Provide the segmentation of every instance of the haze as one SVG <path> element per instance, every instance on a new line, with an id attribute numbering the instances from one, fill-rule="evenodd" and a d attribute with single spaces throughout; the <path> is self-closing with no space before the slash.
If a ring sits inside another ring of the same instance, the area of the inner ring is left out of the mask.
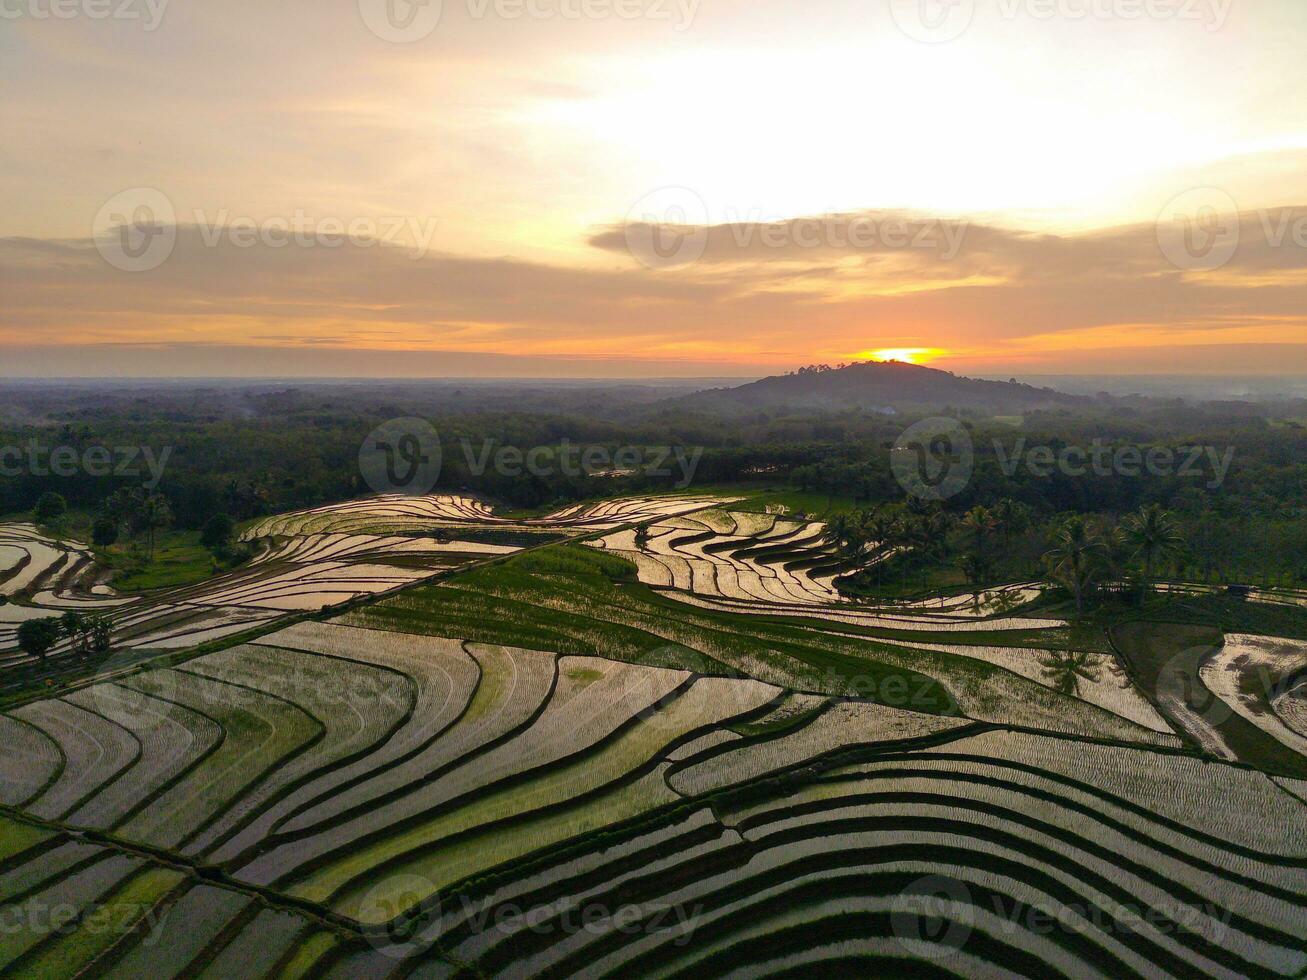
<path id="1" fill-rule="evenodd" d="M 916 359 L 965 374 L 1307 373 L 1307 132 L 1300 93 L 1307 89 L 1307 7 L 1298 0 L 1199 0 L 1195 4 L 981 1 L 957 37 L 912 38 L 914 3 L 722 0 L 610 3 L 540 0 L 533 6 L 448 0 L 428 35 L 399 44 L 369 28 L 370 2 L 134 2 L 134 17 L 48 16 L 49 4 L 24 1 L 0 18 L 0 193 L 0 371 L 7 375 L 757 376 L 808 362 L 843 362 L 882 351 L 927 351 Z M 96 243 L 112 236 L 140 187 L 168 203 L 151 218 L 174 238 L 166 259 L 148 269 L 119 269 Z M 354 230 L 354 241 L 332 244 L 331 228 Z M 687 251 L 645 253 L 645 239 Z"/>

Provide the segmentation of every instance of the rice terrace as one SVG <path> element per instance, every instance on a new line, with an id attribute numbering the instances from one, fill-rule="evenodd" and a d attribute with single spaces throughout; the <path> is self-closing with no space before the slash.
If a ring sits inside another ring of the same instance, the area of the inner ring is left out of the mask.
<path id="1" fill-rule="evenodd" d="M 0 0 L 0 891 L 1 980 L 1307 980 L 1307 0 Z"/>
<path id="2" fill-rule="evenodd" d="M 889 553 L 874 544 L 854 559 L 831 529 L 756 494 L 624 497 L 510 521 L 469 496 L 381 496 L 253 521 L 240 535 L 260 550 L 244 569 L 140 598 L 116 594 L 86 547 L 19 523 L 1 527 L 4 593 L 30 601 L 0 607 L 9 676 L 37 668 L 13 642 L 18 625 L 42 610 L 106 614 L 115 650 L 90 672 L 10 699 L 0 717 L 5 974 L 17 976 L 746 976 L 871 969 L 926 975 L 1302 976 L 1307 857 L 1307 642 L 1135 623 L 1096 633 L 1072 626 L 1039 581 L 909 602 L 850 601 L 835 580 Z M 44 909 L 68 909 L 58 929 L 12 928 Z M 1249 678 L 1261 668 L 1288 680 L 1269 701 Z M 85 659 L 67 640 L 42 656 L 45 668 Z M 1289 609 L 1304 598 L 1287 591 L 1273 599 Z M 1053 906 L 1066 921 L 1043 927 Z"/>

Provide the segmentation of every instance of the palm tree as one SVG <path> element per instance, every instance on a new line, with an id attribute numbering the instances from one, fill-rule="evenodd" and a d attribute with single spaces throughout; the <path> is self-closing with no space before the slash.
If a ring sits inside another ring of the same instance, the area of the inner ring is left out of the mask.
<path id="1" fill-rule="evenodd" d="M 921 523 L 929 541 L 929 552 L 938 559 L 946 558 L 951 552 L 949 535 L 953 525 L 953 517 L 943 510 L 936 510 L 929 514 Z"/>
<path id="2" fill-rule="evenodd" d="M 1151 589 L 1154 568 L 1159 561 L 1178 556 L 1182 552 L 1185 542 L 1184 536 L 1170 513 L 1157 504 L 1144 506 L 1137 512 L 1126 517 L 1120 533 L 1123 541 L 1134 550 L 1134 555 L 1142 559 L 1143 567 L 1143 591 L 1139 596 L 1142 605 L 1143 593 Z"/>
<path id="3" fill-rule="evenodd" d="M 1085 595 L 1108 562 L 1111 550 L 1098 528 L 1088 522 L 1084 516 L 1076 515 L 1068 519 L 1055 535 L 1053 548 L 1043 557 L 1052 579 L 1065 585 L 1074 594 L 1078 616 L 1083 614 Z"/>
<path id="4" fill-rule="evenodd" d="M 141 521 L 147 531 L 149 559 L 153 560 L 155 550 L 156 532 L 170 524 L 173 518 L 172 512 L 167 498 L 161 494 L 153 493 L 145 497 L 140 506 Z"/>
<path id="5" fill-rule="evenodd" d="M 883 509 L 878 508 L 863 515 L 863 529 L 869 542 L 875 545 L 880 554 L 879 559 L 876 564 L 878 587 L 883 586 L 884 566 L 895 543 L 899 528 L 893 517 Z"/>
<path id="6" fill-rule="evenodd" d="M 1099 678 L 1099 660 L 1097 655 L 1088 652 L 1068 651 L 1052 651 L 1039 661 L 1044 676 L 1056 690 L 1065 695 L 1078 696 L 1081 679 L 1091 682 L 1097 682 Z"/>
<path id="7" fill-rule="evenodd" d="M 1029 507 L 1010 498 L 1003 498 L 996 503 L 992 510 L 992 515 L 1000 538 L 1005 549 L 1009 546 L 1013 536 L 1023 530 L 1029 525 L 1030 516 Z"/>
<path id="8" fill-rule="evenodd" d="M 836 515 L 827 522 L 824 538 L 827 543 L 833 545 L 837 550 L 841 550 L 852 526 L 848 514 L 841 513 Z"/>
<path id="9" fill-rule="evenodd" d="M 983 506 L 976 506 L 966 513 L 960 523 L 966 538 L 966 554 L 959 564 L 967 578 L 976 584 L 980 584 L 991 575 L 993 560 L 990 550 L 990 538 L 998 526 L 993 512 Z"/>
<path id="10" fill-rule="evenodd" d="M 86 655 L 88 647 L 87 625 L 85 618 L 81 613 L 71 611 L 64 614 L 59 620 L 59 625 L 62 637 L 69 640 L 73 649 L 80 655 Z"/>
<path id="11" fill-rule="evenodd" d="M 961 526 L 973 540 L 977 548 L 983 549 L 990 535 L 997 529 L 998 525 L 995 515 L 990 509 L 983 506 L 976 506 L 966 513 L 962 519 Z"/>
<path id="12" fill-rule="evenodd" d="M 863 526 L 869 541 L 881 548 L 891 547 L 897 531 L 895 519 L 884 510 L 879 508 L 868 512 L 864 515 Z"/>

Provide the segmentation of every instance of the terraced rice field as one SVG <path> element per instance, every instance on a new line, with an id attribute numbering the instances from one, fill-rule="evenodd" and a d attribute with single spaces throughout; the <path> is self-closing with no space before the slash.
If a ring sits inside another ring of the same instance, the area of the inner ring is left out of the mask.
<path id="1" fill-rule="evenodd" d="M 458 535 L 487 530 L 533 534 L 579 534 L 709 507 L 721 499 L 686 495 L 623 499 L 567 508 L 552 515 L 520 522 L 497 517 L 482 502 L 455 494 L 414 497 L 390 494 L 262 520 L 244 531 L 242 540 L 260 545 L 260 553 L 247 566 L 194 586 L 166 590 L 143 597 L 118 595 L 105 584 L 108 574 L 82 544 L 50 540 L 28 524 L 0 524 L 0 594 L 23 600 L 0 607 L 0 667 L 30 667 L 30 660 L 16 649 L 17 627 L 26 619 L 56 616 L 70 610 L 112 613 L 119 649 L 180 649 L 259 629 L 283 617 L 386 592 L 471 564 L 516 552 L 520 546 L 461 540 Z"/>
<path id="2" fill-rule="evenodd" d="M 520 555 L 493 545 L 478 554 L 507 559 L 215 649 L 140 664 L 0 710 L 0 974 L 48 977 L 516 977 L 848 975 L 1142 977 L 1301 977 L 1307 968 L 1307 772 L 1299 772 L 1304 644 L 1266 637 L 1130 630 L 1087 650 L 1061 620 L 1020 615 L 1038 591 L 1026 583 L 984 594 L 872 609 L 839 598 L 822 528 L 773 514 L 663 513 L 685 505 L 651 498 L 553 514 L 553 526 L 608 532 L 590 546 L 562 543 Z M 335 564 L 362 582 L 389 558 L 439 561 L 457 540 L 414 537 L 403 521 L 490 522 L 473 500 L 381 500 L 269 521 L 269 548 L 247 573 L 205 585 L 217 603 L 284 614 L 243 600 L 279 602 Z M 1187 719 L 1201 710 L 1166 684 L 1180 664 L 1229 714 L 1199 730 Z M 63 928 L 42 926 L 35 916 L 52 907 L 69 910 Z M 649 533 L 615 529 L 635 516 Z M 1230 757 L 1202 741 L 1213 731 Z"/>

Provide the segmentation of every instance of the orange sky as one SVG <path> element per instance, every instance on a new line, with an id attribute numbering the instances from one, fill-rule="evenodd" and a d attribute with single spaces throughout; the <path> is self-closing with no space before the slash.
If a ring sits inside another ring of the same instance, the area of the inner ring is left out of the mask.
<path id="1" fill-rule="evenodd" d="M 577 0 L 537 0 L 520 16 L 490 0 L 445 0 L 427 34 L 397 44 L 373 1 L 198 4 L 136 0 L 137 19 L 0 19 L 1 108 L 0 374 L 126 374 L 752 375 L 893 348 L 938 351 L 931 363 L 964 373 L 1307 373 L 1307 62 L 1307 5 L 1297 0 L 1175 2 L 1171 17 L 1124 17 L 1110 2 L 1043 5 L 975 0 L 969 21 L 922 40 L 908 0 L 807 3 L 764 0 L 642 0 L 581 8 Z"/>

